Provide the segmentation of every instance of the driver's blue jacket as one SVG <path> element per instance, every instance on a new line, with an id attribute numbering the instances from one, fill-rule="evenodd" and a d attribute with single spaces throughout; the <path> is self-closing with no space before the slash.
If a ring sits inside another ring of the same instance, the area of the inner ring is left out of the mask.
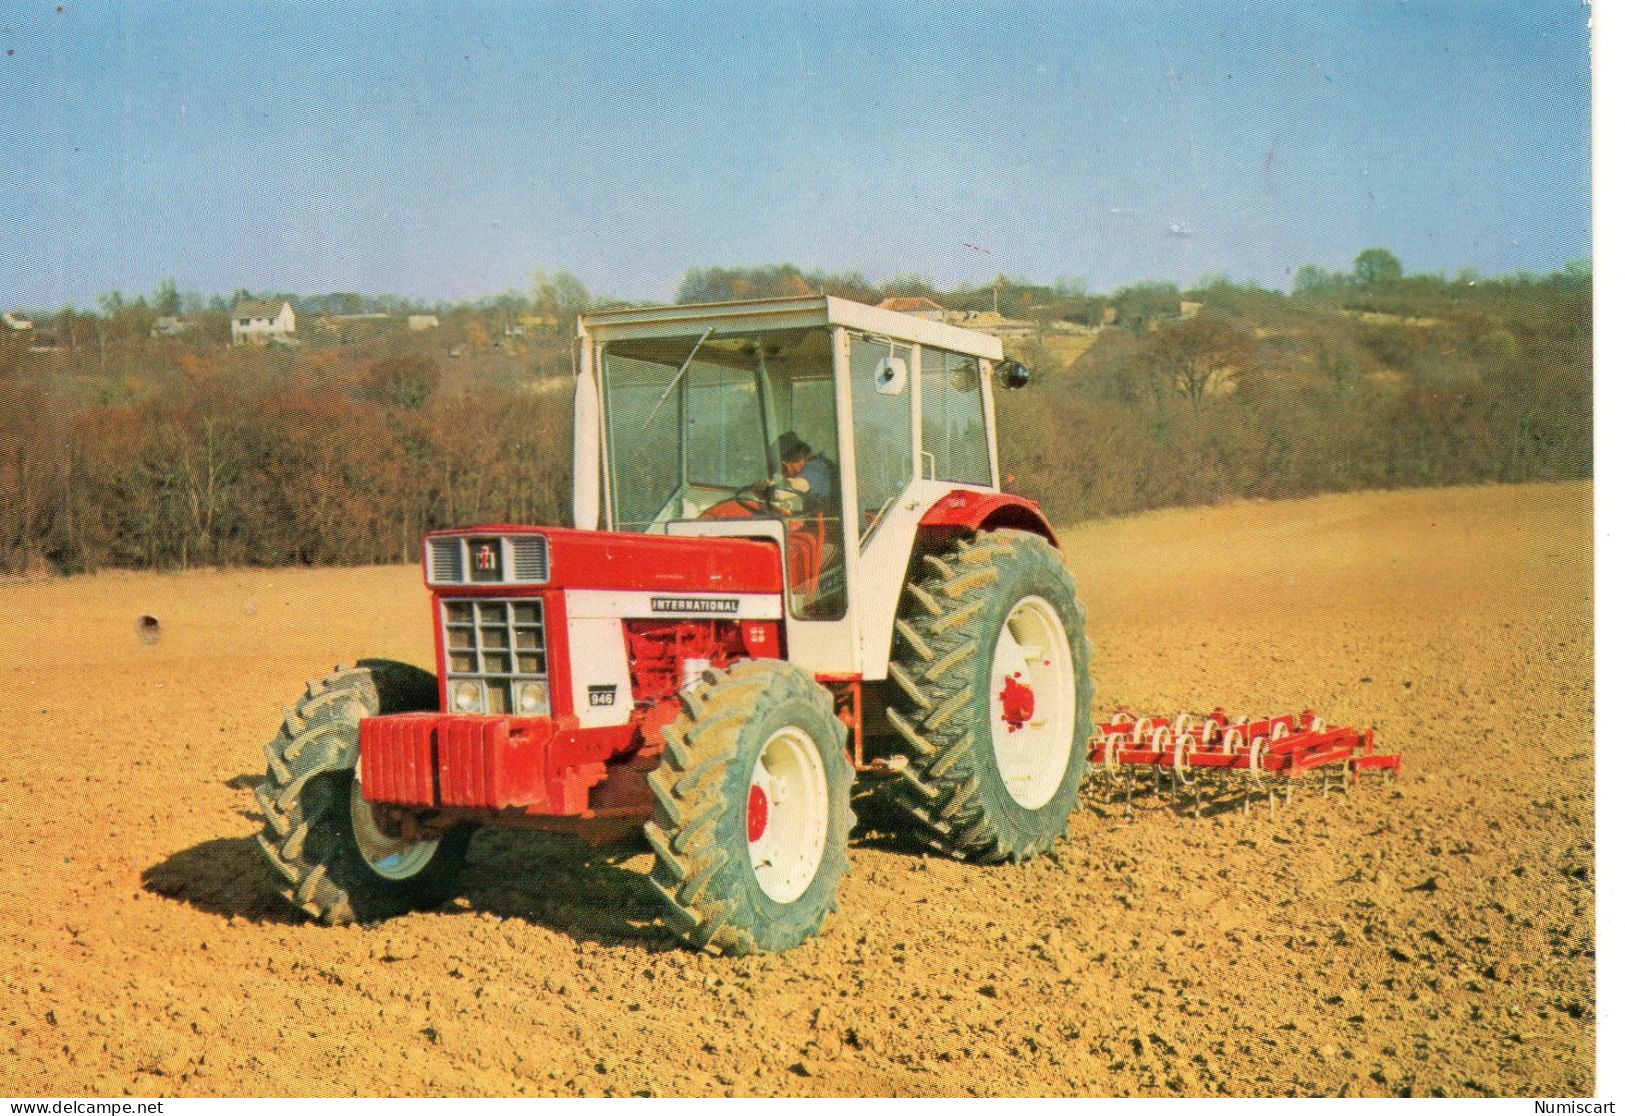
<path id="1" fill-rule="evenodd" d="M 808 458 L 800 477 L 808 486 L 805 501 L 805 509 L 808 515 L 826 515 L 834 513 L 838 507 L 838 472 L 836 466 L 823 453 L 816 453 Z"/>

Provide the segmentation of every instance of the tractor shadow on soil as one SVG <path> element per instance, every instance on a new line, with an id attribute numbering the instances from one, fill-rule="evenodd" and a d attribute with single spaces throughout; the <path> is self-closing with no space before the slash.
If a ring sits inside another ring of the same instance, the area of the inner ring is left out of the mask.
<path id="1" fill-rule="evenodd" d="M 452 901 L 456 908 L 520 919 L 605 946 L 636 946 L 653 953 L 687 950 L 657 922 L 661 908 L 646 882 L 655 860 L 640 834 L 615 845 L 597 850 L 578 839 L 517 830 L 485 829 L 476 834 L 462 878 L 461 898 Z M 869 827 L 861 821 L 852 833 L 852 847 L 876 849 L 908 856 L 935 855 L 910 835 L 885 827 Z"/>
<path id="2" fill-rule="evenodd" d="M 659 906 L 645 883 L 654 858 L 639 836 L 599 850 L 576 838 L 486 827 L 474 836 L 457 895 L 440 910 L 447 915 L 482 913 L 518 919 L 582 940 L 609 946 L 637 946 L 654 953 L 683 948 L 658 924 Z M 251 923 L 297 925 L 309 921 L 276 891 L 272 872 L 253 835 L 212 839 L 174 853 L 141 872 L 141 886 L 151 894 L 182 902 L 223 919 L 237 918 Z M 852 835 L 852 846 L 909 856 L 935 855 L 882 811 L 867 810 L 857 802 L 861 820 Z M 225 781 L 234 790 L 252 790 L 264 776 L 250 773 Z M 259 824 L 260 815 L 247 808 L 238 811 L 245 820 Z"/>
<path id="3" fill-rule="evenodd" d="M 180 901 L 222 918 L 236 917 L 250 922 L 292 924 L 303 918 L 273 888 L 268 864 L 253 836 L 212 839 L 180 851 L 141 872 L 142 887 L 149 893 Z"/>
<path id="4" fill-rule="evenodd" d="M 880 851 L 910 858 L 944 856 L 921 839 L 916 830 L 887 803 L 870 789 L 860 789 L 853 795 L 852 806 L 857 819 L 849 840 L 850 848 Z"/>
<path id="5" fill-rule="evenodd" d="M 458 894 L 441 909 L 447 914 L 490 913 L 502 918 L 518 918 L 576 938 L 606 945 L 637 945 L 662 953 L 676 946 L 656 922 L 658 907 L 646 890 L 647 853 L 639 847 L 621 846 L 599 851 L 571 838 L 490 829 L 480 831 L 472 844 Z M 275 891 L 271 870 L 253 836 L 211 839 L 175 853 L 141 872 L 141 885 L 148 893 L 176 900 L 223 919 L 236 918 L 253 923 L 295 925 L 309 922 Z M 636 867 L 622 867 L 630 859 Z"/>
<path id="6" fill-rule="evenodd" d="M 607 946 L 638 945 L 652 952 L 666 952 L 679 946 L 657 922 L 659 907 L 645 881 L 653 858 L 640 838 L 598 850 L 575 838 L 491 827 L 477 832 L 461 880 L 460 897 L 450 904 L 457 909 L 519 919 L 583 940 Z"/>
<path id="7" fill-rule="evenodd" d="M 152 894 L 185 902 L 199 909 L 226 918 L 236 917 L 250 922 L 292 924 L 302 919 L 274 889 L 264 856 L 253 835 L 241 837 L 213 839 L 175 853 L 159 863 L 145 869 L 140 876 L 143 889 Z M 221 781 L 228 789 L 252 792 L 265 778 L 264 772 L 249 772 Z M 258 828 L 261 823 L 260 815 L 244 808 L 237 813 Z"/>

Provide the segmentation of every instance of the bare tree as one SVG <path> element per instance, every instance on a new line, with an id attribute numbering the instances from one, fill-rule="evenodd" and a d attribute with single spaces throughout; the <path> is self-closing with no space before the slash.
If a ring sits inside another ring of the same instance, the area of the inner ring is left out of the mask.
<path id="1" fill-rule="evenodd" d="M 1200 414 L 1202 401 L 1239 373 L 1251 361 L 1254 345 L 1252 335 L 1225 319 L 1215 315 L 1206 315 L 1171 323 L 1153 332 L 1148 339 L 1149 371 L 1160 396 L 1164 389 L 1189 400 L 1194 414 Z"/>

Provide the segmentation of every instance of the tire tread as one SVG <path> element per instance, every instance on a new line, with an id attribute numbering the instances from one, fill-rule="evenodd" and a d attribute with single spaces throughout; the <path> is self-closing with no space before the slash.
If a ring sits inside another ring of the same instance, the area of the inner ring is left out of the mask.
<path id="1" fill-rule="evenodd" d="M 340 785 L 358 761 L 360 716 L 436 707 L 438 697 L 435 677 L 414 667 L 385 660 L 366 660 L 353 667 L 339 666 L 329 676 L 308 681 L 298 702 L 284 709 L 282 723 L 275 737 L 265 745 L 267 776 L 253 792 L 265 822 L 256 840 L 284 887 L 277 889 L 297 908 L 321 922 L 339 924 L 392 914 L 412 907 L 438 905 L 468 842 L 468 830 L 456 828 L 443 837 L 436 870 L 423 873 L 424 878 L 378 887 L 365 896 L 336 878 L 330 867 L 337 853 L 339 816 L 347 817 L 348 803 L 336 801 Z"/>
<path id="2" fill-rule="evenodd" d="M 682 695 L 682 716 L 662 730 L 667 746 L 659 766 L 646 777 L 656 802 L 654 816 L 643 828 L 656 859 L 648 882 L 660 906 L 660 918 L 667 930 L 695 949 L 728 955 L 748 954 L 762 949 L 761 930 L 745 924 L 729 850 L 718 843 L 717 826 L 728 806 L 725 786 L 730 766 L 738 760 L 740 738 L 753 719 L 779 704 L 797 700 L 811 701 L 833 719 L 833 698 L 807 673 L 781 660 L 743 659 L 722 670 L 706 670 L 703 684 Z M 828 820 L 843 847 L 856 820 L 848 805 Z M 834 886 L 828 886 L 828 895 L 810 922 L 814 934 L 834 907 Z M 843 757 L 840 770 L 825 776 L 846 781 L 842 802 L 849 801 L 853 770 Z M 835 884 L 848 868 L 844 855 Z"/>
<path id="3" fill-rule="evenodd" d="M 977 762 L 978 725 L 973 724 L 978 686 L 987 684 L 978 675 L 978 649 L 985 630 L 982 619 L 1002 580 L 1042 567 L 1060 576 L 1059 587 L 1075 603 L 1076 583 L 1057 550 L 1032 533 L 1002 529 L 962 538 L 942 553 L 921 554 L 904 588 L 888 676 L 892 693 L 884 717 L 900 737 L 908 764 L 906 771 L 877 785 L 876 794 L 929 847 L 952 857 L 982 862 L 1026 859 L 1052 848 L 1060 833 L 1022 830 L 1004 822 L 991 805 Z M 1088 676 L 1090 645 L 1080 630 L 1084 610 L 1079 605 L 1074 664 L 1082 676 L 1080 723 L 1086 723 L 1094 686 Z M 1077 786 L 1062 788 L 1075 801 Z"/>

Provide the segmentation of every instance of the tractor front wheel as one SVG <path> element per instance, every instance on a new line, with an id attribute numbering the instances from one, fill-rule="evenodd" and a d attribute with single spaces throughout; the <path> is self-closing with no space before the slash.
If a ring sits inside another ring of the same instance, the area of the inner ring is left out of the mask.
<path id="1" fill-rule="evenodd" d="M 1087 764 L 1086 745 L 1093 688 L 1089 673 L 1089 648 L 1073 579 L 1055 548 L 1031 533 L 999 529 L 962 540 L 948 554 L 925 555 L 904 589 L 890 668 L 892 697 L 886 718 L 904 742 L 910 767 L 877 791 L 932 848 L 951 856 L 985 862 L 1026 859 L 1048 850 L 1066 829 Z"/>
<path id="2" fill-rule="evenodd" d="M 303 697 L 286 712 L 283 726 L 266 748 L 268 776 L 255 793 L 266 823 L 257 840 L 276 871 L 282 894 L 310 916 L 331 924 L 372 921 L 438 905 L 451 896 L 473 832 L 470 827 L 456 827 L 437 836 L 407 834 L 363 798 L 356 770 L 359 758 L 359 722 L 364 716 L 438 708 L 437 681 L 432 674 L 406 664 L 382 660 L 366 660 L 309 684 Z"/>
<path id="3" fill-rule="evenodd" d="M 844 748 L 846 729 L 835 716 L 830 694 L 805 671 L 778 660 L 742 660 L 723 670 L 708 670 L 700 683 L 682 696 L 682 714 L 662 731 L 666 745 L 659 767 L 649 774 L 656 812 L 644 830 L 656 857 L 651 879 L 667 928 L 690 945 L 733 955 L 789 950 L 816 933 L 835 904 L 839 881 L 849 868 L 846 847 L 855 820 L 849 804 L 854 773 Z"/>

